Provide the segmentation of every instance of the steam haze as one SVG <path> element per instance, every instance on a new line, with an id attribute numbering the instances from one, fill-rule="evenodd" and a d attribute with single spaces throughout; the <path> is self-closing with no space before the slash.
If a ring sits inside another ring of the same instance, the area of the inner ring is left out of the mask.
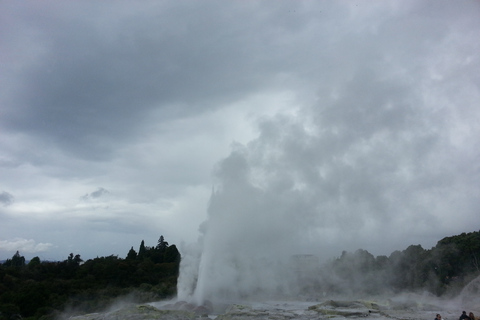
<path id="1" fill-rule="evenodd" d="M 136 251 L 142 239 L 147 246 L 155 245 L 160 235 L 180 249 L 182 256 L 179 298 L 208 299 L 297 294 L 291 276 L 293 255 L 312 255 L 322 261 L 361 248 L 375 255 L 387 255 L 415 243 L 429 249 L 446 236 L 480 230 L 480 142 L 480 30 L 480 4 L 475 1 L 433 1 L 311 2 L 301 1 L 103 2 L 26 1 L 21 3 L 5 2 L 0 3 L 0 245 L 0 259 L 10 258 L 17 250 L 28 259 L 38 255 L 42 260 L 65 260 L 71 251 L 85 259 L 114 254 L 124 258 L 132 245 Z"/>
<path id="2" fill-rule="evenodd" d="M 387 253 L 391 242 L 403 242 L 402 238 L 412 233 L 420 235 L 430 233 L 432 228 L 444 228 L 449 223 L 454 223 L 455 213 L 461 208 L 474 222 L 477 199 L 468 196 L 472 191 L 478 195 L 478 188 L 471 179 L 478 173 L 478 166 L 464 167 L 464 161 L 456 156 L 470 154 L 468 145 L 461 151 L 455 138 L 463 124 L 455 123 L 459 109 L 445 97 L 444 107 L 427 103 L 430 90 L 407 85 L 402 78 L 377 78 L 376 63 L 367 61 L 353 77 L 344 83 L 324 88 L 323 95 L 312 106 L 260 121 L 258 138 L 245 145 L 236 145 L 230 155 L 218 164 L 216 171 L 218 186 L 211 196 L 209 207 L 209 220 L 200 228 L 204 235 L 201 241 L 203 247 L 199 266 L 197 298 L 243 297 L 262 292 L 267 295 L 290 294 L 296 293 L 287 272 L 292 270 L 290 258 L 297 253 L 315 254 L 324 259 L 340 254 L 341 249 L 374 248 L 379 252 Z M 334 97 L 328 92 L 341 92 L 340 97 Z M 388 66 L 382 66 L 383 74 L 388 73 Z M 469 180 L 468 188 L 462 189 Z"/>
<path id="3" fill-rule="evenodd" d="M 258 137 L 244 144 L 235 144 L 230 155 L 218 164 L 215 171 L 216 187 L 210 199 L 207 221 L 202 225 L 201 254 L 198 261 L 198 283 L 188 283 L 186 274 L 180 277 L 180 296 L 193 294 L 200 304 L 205 299 L 240 298 L 260 294 L 272 297 L 281 294 L 298 294 L 291 279 L 292 255 L 300 253 L 313 254 L 324 260 L 340 253 L 342 249 L 373 248 L 375 253 L 390 254 L 394 243 L 424 242 L 433 229 L 443 229 L 458 223 L 458 216 L 478 224 L 478 163 L 478 142 L 479 126 L 469 121 L 479 118 L 478 103 L 462 105 L 462 101 L 473 92 L 478 95 L 478 77 L 463 72 L 465 86 L 456 86 L 453 74 L 439 76 L 437 72 L 447 72 L 443 63 L 453 58 L 446 43 L 451 28 L 443 27 L 418 12 L 412 15 L 385 21 L 376 15 L 369 29 L 352 33 L 322 36 L 321 27 L 316 41 L 329 40 L 328 45 L 318 47 L 311 69 L 302 73 L 305 87 L 314 86 L 315 97 L 302 105 L 294 103 L 274 116 L 258 120 Z M 416 23 L 422 24 L 429 37 L 413 37 Z M 311 53 L 309 45 L 298 46 L 297 55 Z M 320 84 L 312 79 L 313 74 L 323 80 Z"/>

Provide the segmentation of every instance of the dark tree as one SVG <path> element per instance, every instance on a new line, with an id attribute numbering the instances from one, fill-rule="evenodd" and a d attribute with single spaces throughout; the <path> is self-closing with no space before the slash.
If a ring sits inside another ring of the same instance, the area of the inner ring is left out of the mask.
<path id="1" fill-rule="evenodd" d="M 133 245 L 126 256 L 126 260 L 135 260 L 137 257 L 137 252 L 133 249 Z"/>
<path id="2" fill-rule="evenodd" d="M 157 244 L 156 249 L 160 250 L 162 253 L 166 251 L 164 250 L 169 246 L 168 242 L 164 241 L 164 238 L 162 234 L 159 239 Z"/>
<path id="3" fill-rule="evenodd" d="M 33 268 L 41 264 L 40 258 L 37 256 L 33 258 L 29 261 L 28 266 L 29 268 Z"/>
<path id="4" fill-rule="evenodd" d="M 25 258 L 22 256 L 20 256 L 19 251 L 16 251 L 16 252 L 11 259 L 7 259 L 5 263 L 3 264 L 6 266 L 16 267 L 17 268 L 25 266 Z"/>
<path id="5" fill-rule="evenodd" d="M 142 240 L 140 245 L 137 258 L 140 259 L 141 259 L 145 258 L 146 252 L 145 243 L 144 245 L 144 240 Z"/>
<path id="6" fill-rule="evenodd" d="M 75 255 L 72 253 L 70 253 L 67 259 L 67 265 L 75 266 L 79 266 L 81 262 L 83 262 L 80 255 L 79 254 Z"/>
<path id="7" fill-rule="evenodd" d="M 116 297 L 134 292 L 135 300 L 143 302 L 167 298 L 175 294 L 179 263 L 163 263 L 164 255 L 170 260 L 178 259 L 177 251 L 174 245 L 170 246 L 163 239 L 161 247 L 167 247 L 161 258 L 156 246 L 151 247 L 145 246 L 143 239 L 140 246 L 140 258 L 134 259 L 138 256 L 132 246 L 125 260 L 113 255 L 87 260 L 84 264 L 79 254 L 70 253 L 64 261 L 56 262 L 40 261 L 40 257 L 34 257 L 25 267 L 25 258 L 18 252 L 4 264 L 0 264 L 0 320 L 23 319 L 35 320 L 40 319 L 54 319 L 56 314 L 65 309 L 72 308 L 88 313 L 94 312 L 105 308 Z M 154 261 L 153 257 L 159 257 L 158 261 Z"/>
<path id="8" fill-rule="evenodd" d="M 181 256 L 175 245 L 171 245 L 173 246 L 169 246 L 165 251 L 164 258 L 164 262 L 169 263 L 179 263 L 180 261 Z"/>

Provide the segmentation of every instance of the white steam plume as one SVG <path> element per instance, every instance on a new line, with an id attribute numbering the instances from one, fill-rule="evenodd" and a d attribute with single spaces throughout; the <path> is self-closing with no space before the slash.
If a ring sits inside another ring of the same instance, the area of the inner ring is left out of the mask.
<path id="1" fill-rule="evenodd" d="M 236 145 L 230 155 L 220 162 L 215 175 L 220 184 L 211 197 L 207 220 L 201 227 L 202 235 L 196 250 L 184 251 L 179 282 L 179 299 L 194 297 L 200 304 L 204 299 L 240 298 L 296 294 L 301 291 L 296 278 L 298 269 L 291 262 L 294 254 L 315 254 L 321 260 L 340 255 L 342 250 L 353 251 L 362 248 L 376 255 L 387 255 L 396 250 L 402 250 L 412 244 L 411 238 L 426 240 L 423 246 L 433 245 L 444 236 L 467 231 L 478 222 L 480 183 L 479 157 L 480 110 L 476 105 L 480 98 L 477 76 L 473 71 L 480 61 L 475 58 L 459 60 L 447 70 L 442 68 L 442 60 L 454 61 L 455 52 L 446 45 L 453 36 L 463 38 L 459 30 L 444 28 L 436 42 L 419 40 L 417 44 L 423 54 L 418 57 L 405 50 L 400 54 L 394 49 L 377 43 L 378 37 L 365 33 L 361 49 L 348 34 L 332 47 L 332 56 L 325 57 L 336 69 L 321 63 L 325 75 L 318 75 L 317 101 L 299 98 L 295 110 L 262 121 L 259 125 L 259 137 L 245 145 Z M 398 35 L 383 28 L 377 29 L 389 41 Z M 465 40 L 465 52 L 474 52 L 474 46 Z M 364 51 L 362 55 L 352 54 L 360 49 Z M 438 73 L 446 77 L 432 76 Z"/>

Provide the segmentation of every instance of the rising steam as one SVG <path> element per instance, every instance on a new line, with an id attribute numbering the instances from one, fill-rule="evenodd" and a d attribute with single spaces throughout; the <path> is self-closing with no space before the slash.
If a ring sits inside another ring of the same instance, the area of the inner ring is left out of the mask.
<path id="1" fill-rule="evenodd" d="M 439 217 L 450 217 L 452 212 L 468 217 L 475 217 L 477 199 L 471 196 L 478 187 L 470 176 L 476 174 L 461 164 L 467 161 L 473 164 L 476 153 L 465 149 L 459 142 L 473 139 L 474 131 L 458 131 L 469 120 L 453 116 L 456 108 L 445 108 L 439 115 L 432 100 L 431 105 L 415 89 L 393 81 L 379 80 L 364 70 L 350 81 L 330 90 L 342 94 L 333 96 L 327 92 L 315 108 L 297 110 L 294 117 L 280 115 L 259 124 L 260 136 L 246 145 L 236 145 L 230 155 L 218 164 L 215 174 L 219 184 L 211 195 L 207 221 L 200 227 L 201 237 L 197 245 L 184 249 L 178 290 L 180 299 L 194 298 L 198 304 L 207 299 L 234 299 L 261 296 L 296 295 L 303 291 L 299 281 L 298 254 L 312 254 L 321 261 L 340 254 L 342 250 L 366 249 L 376 255 L 387 254 L 410 245 L 409 235 L 424 236 L 437 242 L 436 230 L 452 223 Z M 463 154 L 458 159 L 450 150 Z M 397 227 L 407 225 L 408 229 Z"/>

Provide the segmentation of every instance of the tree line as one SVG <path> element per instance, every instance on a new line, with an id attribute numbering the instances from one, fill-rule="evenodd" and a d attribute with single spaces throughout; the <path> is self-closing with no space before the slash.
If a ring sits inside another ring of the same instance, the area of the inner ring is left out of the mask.
<path id="1" fill-rule="evenodd" d="M 80 255 L 71 253 L 66 260 L 57 262 L 41 261 L 39 257 L 35 257 L 26 263 L 25 258 L 17 251 L 11 259 L 7 259 L 0 267 L 0 320 L 25 319 L 52 319 L 61 312 L 65 310 L 77 311 L 83 313 L 93 312 L 107 306 L 120 296 L 127 295 L 135 302 L 142 302 L 159 300 L 174 296 L 176 292 L 176 286 L 181 256 L 175 245 L 169 245 L 161 235 L 156 246 L 151 247 L 145 246 L 143 239 L 137 253 L 132 247 L 125 258 L 112 255 L 83 261 Z"/>
<path id="2" fill-rule="evenodd" d="M 133 302 L 156 301 L 175 296 L 181 256 L 175 245 L 171 245 L 161 236 L 155 246 L 147 247 L 142 239 L 138 252 L 131 248 L 124 259 L 113 255 L 83 261 L 80 255 L 71 253 L 66 260 L 58 262 L 41 261 L 37 256 L 27 263 L 19 252 L 0 266 L 0 320 L 29 319 L 50 320 L 65 310 L 81 313 L 95 312 L 111 304 L 115 298 L 128 294 Z M 443 238 L 432 249 L 427 250 L 418 245 L 412 245 L 402 251 L 396 251 L 387 256 L 374 256 L 366 250 L 360 249 L 352 253 L 343 251 L 339 257 L 332 259 L 309 274 L 296 270 L 296 281 L 302 285 L 300 292 L 306 294 L 320 294 L 337 295 L 355 294 L 373 295 L 409 291 L 426 290 L 438 296 L 458 293 L 472 279 L 480 275 L 480 231 Z"/>
<path id="3" fill-rule="evenodd" d="M 309 289 L 315 291 L 322 291 L 331 294 L 367 294 L 372 295 L 388 293 L 396 293 L 408 291 L 427 291 L 437 296 L 458 294 L 470 281 L 480 275 L 480 231 L 447 237 L 437 242 L 436 246 L 428 250 L 419 245 L 411 245 L 403 251 L 396 251 L 387 256 L 381 255 L 376 257 L 367 251 L 360 249 L 352 253 L 343 251 L 340 257 L 331 260 L 321 267 L 320 276 L 309 280 Z"/>

